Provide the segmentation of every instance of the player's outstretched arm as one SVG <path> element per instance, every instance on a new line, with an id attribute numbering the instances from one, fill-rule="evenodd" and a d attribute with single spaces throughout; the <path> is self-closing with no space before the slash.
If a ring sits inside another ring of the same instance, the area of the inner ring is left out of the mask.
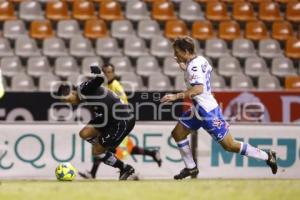
<path id="1" fill-rule="evenodd" d="M 91 73 L 95 75 L 95 78 L 92 79 L 88 81 L 83 82 L 80 86 L 80 90 L 81 94 L 86 95 L 87 95 L 92 91 L 93 91 L 102 85 L 104 81 L 104 77 L 101 75 L 101 71 L 99 67 L 97 66 L 91 66 L 90 69 L 91 69 Z"/>
<path id="2" fill-rule="evenodd" d="M 187 90 L 186 91 L 174 94 L 168 94 L 166 95 L 160 100 L 162 103 L 175 101 L 175 100 L 179 99 L 192 98 L 197 95 L 203 92 L 203 85 L 194 85 L 194 86 Z"/>

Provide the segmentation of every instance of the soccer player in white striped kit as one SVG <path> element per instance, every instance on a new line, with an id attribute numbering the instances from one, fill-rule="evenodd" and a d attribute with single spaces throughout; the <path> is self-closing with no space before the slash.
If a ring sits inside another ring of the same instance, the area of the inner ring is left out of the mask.
<path id="1" fill-rule="evenodd" d="M 182 115 L 172 132 L 172 136 L 176 142 L 181 155 L 185 164 L 185 168 L 178 174 L 174 176 L 174 179 L 182 179 L 191 176 L 196 176 L 199 172 L 193 157 L 187 136 L 194 130 L 198 130 L 199 128 L 203 128 L 227 151 L 262 160 L 265 160 L 267 165 L 271 168 L 273 174 L 277 173 L 276 153 L 271 150 L 267 152 L 252 146 L 246 143 L 234 140 L 229 131 L 229 124 L 225 121 L 217 102 L 211 93 L 210 81 L 212 69 L 212 67 L 204 57 L 196 55 L 194 42 L 192 38 L 186 36 L 186 37 L 177 38 L 173 44 L 175 58 L 179 64 L 180 68 L 185 72 L 185 81 L 187 86 L 187 90 L 176 94 L 167 94 L 161 99 L 161 103 L 174 101 L 178 99 L 191 98 L 193 103 L 193 107 Z"/>

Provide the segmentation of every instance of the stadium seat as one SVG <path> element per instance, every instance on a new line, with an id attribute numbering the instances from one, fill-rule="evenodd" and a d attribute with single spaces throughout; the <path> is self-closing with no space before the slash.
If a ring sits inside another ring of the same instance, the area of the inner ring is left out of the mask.
<path id="1" fill-rule="evenodd" d="M 132 63 L 128 57 L 124 56 L 114 56 L 109 59 L 109 63 L 113 64 L 115 67 L 115 72 L 117 76 L 119 76 L 123 74 L 121 73 L 128 72 L 133 72 L 133 68 Z"/>
<path id="2" fill-rule="evenodd" d="M 142 56 L 144 57 L 139 57 L 137 60 L 136 73 L 141 76 L 145 76 L 147 77 L 154 73 L 160 72 L 162 70 L 159 67 L 157 60 L 152 56 Z"/>
<path id="3" fill-rule="evenodd" d="M 78 21 L 74 20 L 62 20 L 58 22 L 57 27 L 57 33 L 58 37 L 65 39 L 69 39 L 73 37 L 81 34 L 79 26 Z"/>
<path id="4" fill-rule="evenodd" d="M 69 56 L 67 57 L 60 57 L 56 58 L 55 63 L 54 70 L 55 74 L 61 77 L 65 78 L 69 76 L 74 73 L 79 73 L 80 70 L 79 69 L 78 64 L 74 58 Z"/>
<path id="5" fill-rule="evenodd" d="M 261 75 L 260 77 L 259 75 L 258 82 L 258 89 L 266 91 L 267 90 L 276 90 L 281 89 L 281 86 L 279 81 L 277 77 L 270 75 Z"/>
<path id="6" fill-rule="evenodd" d="M 160 73 L 155 73 L 151 75 L 150 74 L 148 81 L 148 90 L 151 91 L 172 91 L 173 89 L 173 87 L 171 85 L 170 79 L 166 76 Z"/>
<path id="7" fill-rule="evenodd" d="M 296 75 L 296 71 L 293 64 L 292 60 L 288 59 L 290 58 L 281 57 L 277 57 L 272 60 L 272 66 L 271 70 L 272 74 L 277 76 L 279 77 L 283 77 L 292 75 Z"/>
<path id="8" fill-rule="evenodd" d="M 226 89 L 226 84 L 225 80 L 223 76 L 220 76 L 215 73 L 213 73 L 211 77 L 211 83 L 210 83 L 212 90 Z"/>
<path id="9" fill-rule="evenodd" d="M 12 20 L 16 19 L 15 12 L 14 4 L 11 2 L 6 1 L 2 1 L 1 3 L 0 1 L 0 21 Z"/>
<path id="10" fill-rule="evenodd" d="M 44 39 L 49 38 L 54 36 L 54 32 L 51 25 L 50 21 L 40 21 L 34 20 L 36 21 L 32 21 L 30 27 L 30 36 L 35 39 Z"/>
<path id="11" fill-rule="evenodd" d="M 278 4 L 276 2 L 262 1 L 259 5 L 259 16 L 260 20 L 267 21 L 265 22 L 270 22 L 279 21 L 283 19 L 283 18 L 280 13 L 280 9 Z"/>
<path id="12" fill-rule="evenodd" d="M 209 21 L 195 21 L 192 26 L 192 37 L 198 40 L 204 41 L 205 40 L 210 39 L 215 36 L 214 35 L 212 23 Z"/>
<path id="13" fill-rule="evenodd" d="M 169 76 L 174 77 L 180 74 L 183 75 L 182 71 L 179 67 L 179 65 L 176 61 L 173 56 L 171 57 L 165 57 L 163 63 L 163 70 L 164 74 Z"/>
<path id="14" fill-rule="evenodd" d="M 220 21 L 229 20 L 229 18 L 226 4 L 222 2 L 214 1 L 209 1 L 206 6 L 206 18 L 209 20 L 216 21 Z"/>
<path id="15" fill-rule="evenodd" d="M 241 59 L 244 59 L 251 56 L 255 56 L 256 54 L 255 48 L 253 42 L 251 40 L 245 39 L 237 39 L 233 41 L 232 53 L 233 55 L 234 56 Z"/>
<path id="16" fill-rule="evenodd" d="M 111 33 L 112 37 L 119 39 L 124 39 L 126 37 L 134 34 L 134 30 L 133 25 L 130 20 L 116 20 L 111 23 Z"/>
<path id="17" fill-rule="evenodd" d="M 68 54 L 68 49 L 66 47 L 64 40 L 60 38 L 52 37 L 54 38 L 48 38 L 44 40 L 43 41 L 43 53 L 45 56 L 52 57 L 67 56 Z"/>
<path id="18" fill-rule="evenodd" d="M 9 57 L 3 57 L 1 60 L 0 65 L 1 71 L 3 76 L 11 77 L 20 72 L 24 71 L 20 58 L 16 56 L 12 57 L 11 56 Z"/>
<path id="19" fill-rule="evenodd" d="M 222 21 L 224 22 L 220 22 L 219 27 L 219 38 L 220 38 L 227 41 L 231 41 L 233 40 L 241 37 L 241 32 L 239 24 L 235 21 Z"/>
<path id="20" fill-rule="evenodd" d="M 149 40 L 153 38 L 154 36 L 161 35 L 161 33 L 158 22 L 154 20 L 141 20 L 143 21 L 139 21 L 138 24 L 137 32 L 138 36 L 144 39 Z"/>
<path id="21" fill-rule="evenodd" d="M 81 36 L 75 36 L 71 38 L 70 45 L 70 55 L 77 57 L 84 57 L 91 56 L 95 55 L 94 50 L 92 46 L 91 41 L 86 38 L 85 38 Z"/>
<path id="22" fill-rule="evenodd" d="M 124 54 L 127 56 L 131 57 L 136 58 L 140 56 L 144 56 L 148 55 L 148 51 L 144 40 L 134 35 L 132 35 L 127 37 L 126 37 L 124 41 Z"/>
<path id="23" fill-rule="evenodd" d="M 300 90 L 300 76 L 289 76 L 285 77 L 285 89 L 295 89 Z"/>
<path id="24" fill-rule="evenodd" d="M 288 3 L 286 9 L 286 19 L 294 23 L 299 23 L 300 21 L 300 2 L 298 1 L 292 1 Z"/>
<path id="25" fill-rule="evenodd" d="M 258 51 L 260 56 L 264 58 L 270 59 L 271 58 L 279 57 L 283 55 L 283 51 L 281 49 L 280 45 L 278 41 L 273 39 L 264 39 L 259 41 L 259 47 Z"/>
<path id="26" fill-rule="evenodd" d="M 126 3 L 125 14 L 127 19 L 134 21 L 137 21 L 150 19 L 150 13 L 148 10 L 146 3 L 142 1 L 138 0 L 131 0 Z"/>
<path id="27" fill-rule="evenodd" d="M 2 57 L 9 56 L 13 56 L 14 54 L 13 50 L 8 39 L 4 38 L 1 38 L 0 36 L 0 58 Z"/>
<path id="28" fill-rule="evenodd" d="M 253 83 L 251 79 L 249 77 L 242 74 L 238 74 L 240 75 L 235 75 L 231 77 L 231 89 L 238 90 L 243 90 L 241 91 L 253 89 Z"/>
<path id="29" fill-rule="evenodd" d="M 35 86 L 32 78 L 26 74 L 24 73 L 18 73 L 13 76 L 11 82 L 11 91 L 27 92 L 31 92 L 36 91 L 36 87 Z"/>
<path id="30" fill-rule="evenodd" d="M 109 37 L 107 38 L 101 38 L 97 39 L 96 44 L 96 51 L 97 55 L 105 57 L 117 56 L 121 56 L 122 54 L 121 50 L 118 46 L 117 40 L 115 38 L 111 38 Z"/>
<path id="31" fill-rule="evenodd" d="M 6 38 L 11 39 L 15 39 L 21 36 L 25 36 L 27 34 L 25 25 L 23 21 L 21 20 L 8 20 L 4 22 L 3 32 L 3 36 Z"/>
<path id="32" fill-rule="evenodd" d="M 124 18 L 120 3 L 116 1 L 110 0 L 105 0 L 107 1 L 103 1 L 100 3 L 99 16 L 101 19 L 109 21 L 116 20 L 120 20 L 124 19 Z"/>
<path id="33" fill-rule="evenodd" d="M 278 22 L 274 22 L 272 26 L 272 38 L 276 39 L 277 40 L 284 41 L 291 37 L 293 37 L 293 29 L 291 24 L 287 21 L 276 21 Z"/>
<path id="34" fill-rule="evenodd" d="M 187 88 L 185 83 L 184 76 L 181 74 L 180 74 L 176 76 L 175 79 L 175 85 L 174 89 L 177 91 L 183 91 L 187 89 L 185 88 Z"/>
<path id="35" fill-rule="evenodd" d="M 259 21 L 248 21 L 246 25 L 245 38 L 252 40 L 257 41 L 268 38 L 268 33 L 267 28 L 263 22 Z"/>
<path id="36" fill-rule="evenodd" d="M 30 57 L 27 61 L 27 74 L 33 77 L 38 77 L 44 74 L 51 72 L 52 70 L 51 68 L 48 60 L 47 57 Z"/>
<path id="37" fill-rule="evenodd" d="M 98 56 L 96 57 L 87 57 L 83 58 L 81 66 L 81 73 L 85 76 L 91 76 L 91 73 L 90 66 L 97 66 L 101 67 L 103 64 L 104 63 L 102 59 L 100 59 L 102 58 Z"/>
<path id="38" fill-rule="evenodd" d="M 192 22 L 198 20 L 202 20 L 204 19 L 204 15 L 200 6 L 201 5 L 191 0 L 184 0 L 186 1 L 181 1 L 179 9 L 179 17 L 183 20 L 187 22 Z"/>
<path id="39" fill-rule="evenodd" d="M 205 45 L 205 55 L 209 57 L 214 59 L 219 58 L 224 56 L 229 55 L 229 50 L 227 44 L 224 40 L 216 38 L 214 39 L 210 39 L 206 40 Z"/>
<path id="40" fill-rule="evenodd" d="M 294 38 L 290 38 L 286 41 L 285 48 L 285 52 L 286 56 L 292 59 L 298 59 L 299 61 L 300 57 L 300 39 Z"/>
<path id="41" fill-rule="evenodd" d="M 95 39 L 103 37 L 107 37 L 109 33 L 108 34 L 108 29 L 106 25 L 105 21 L 96 19 L 94 20 L 89 20 L 85 21 L 84 34 L 84 36 L 90 39 Z"/>
<path id="42" fill-rule="evenodd" d="M 59 77 L 56 76 L 52 73 L 46 73 L 48 74 L 41 75 L 39 79 L 39 91 L 42 92 L 52 92 L 50 91 L 56 89 L 55 85 L 59 85 L 61 81 Z M 53 92 L 55 91 L 52 91 Z"/>
<path id="43" fill-rule="evenodd" d="M 152 5 L 152 18 L 159 21 L 164 21 L 173 20 L 177 18 L 174 7 L 173 3 L 169 1 L 154 1 L 154 3 Z"/>
<path id="44" fill-rule="evenodd" d="M 165 25 L 165 32 L 164 30 L 165 36 L 169 39 L 175 39 L 180 36 L 184 36 L 188 35 L 188 30 L 187 26 L 184 21 L 180 20 L 169 20 L 171 21 L 167 21 Z"/>
<path id="45" fill-rule="evenodd" d="M 265 59 L 264 59 L 260 57 L 250 57 L 246 59 L 245 64 L 245 74 L 252 77 L 257 77 L 264 74 L 269 74 L 269 70 L 266 63 Z"/>
<path id="46" fill-rule="evenodd" d="M 22 36 L 17 38 L 15 44 L 15 53 L 17 56 L 26 57 L 36 56 L 40 56 L 40 51 L 37 46 L 37 44 L 35 40 L 26 36 Z"/>
<path id="47" fill-rule="evenodd" d="M 226 77 L 230 77 L 234 75 L 240 74 L 242 73 L 242 69 L 240 63 L 237 58 L 229 56 L 224 56 L 226 57 L 221 57 L 218 62 L 218 74 L 223 76 Z"/>
<path id="48" fill-rule="evenodd" d="M 159 65 L 157 59 L 153 56 L 140 56 L 142 57 L 138 57 L 136 63 L 137 63 L 136 65 L 136 69 L 141 69 L 146 66 L 147 69 L 159 69 Z M 141 73 L 143 73 L 142 71 Z"/>
<path id="49" fill-rule="evenodd" d="M 47 18 L 47 19 L 56 21 L 61 20 L 66 20 L 70 18 L 69 12 L 68 10 L 68 6 L 66 2 L 62 1 L 51 1 L 47 2 L 45 14 Z"/>
<path id="50" fill-rule="evenodd" d="M 74 19 L 79 20 L 86 20 L 95 19 L 97 18 L 95 14 L 95 10 L 93 2 L 84 0 L 80 0 L 82 1 L 73 1 L 73 8 L 72 15 Z"/>
<path id="51" fill-rule="evenodd" d="M 235 20 L 244 22 L 256 20 L 255 12 L 253 7 L 251 3 L 247 2 L 235 2 L 233 5 L 233 13 L 232 15 Z"/>
<path id="52" fill-rule="evenodd" d="M 39 2 L 35 1 L 23 1 L 20 3 L 19 14 L 19 18 L 26 21 L 39 20 L 43 20 L 44 18 L 44 14 L 41 6 Z"/>
<path id="53" fill-rule="evenodd" d="M 136 75 L 134 72 L 129 72 L 127 73 L 123 73 L 121 77 L 121 83 L 125 91 L 128 92 L 142 91 L 145 90 L 145 86 L 144 88 L 143 83 L 141 77 Z"/>
<path id="54" fill-rule="evenodd" d="M 152 38 L 150 46 L 150 53 L 154 56 L 161 58 L 163 58 L 167 56 L 173 56 L 174 54 L 174 50 L 173 50 L 171 42 L 166 38 L 162 36 L 156 36 Z"/>

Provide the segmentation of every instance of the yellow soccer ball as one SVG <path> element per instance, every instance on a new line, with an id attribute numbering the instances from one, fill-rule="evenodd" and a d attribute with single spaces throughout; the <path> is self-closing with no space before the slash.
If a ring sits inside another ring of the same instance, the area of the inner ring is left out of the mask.
<path id="1" fill-rule="evenodd" d="M 62 181 L 73 181 L 76 177 L 77 173 L 77 169 L 70 163 L 60 163 L 55 170 L 55 173 L 57 180 Z"/>

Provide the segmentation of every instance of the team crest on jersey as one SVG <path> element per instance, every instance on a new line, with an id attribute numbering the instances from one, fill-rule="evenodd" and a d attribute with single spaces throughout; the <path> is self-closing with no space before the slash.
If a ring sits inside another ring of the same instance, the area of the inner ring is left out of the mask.
<path id="1" fill-rule="evenodd" d="M 207 62 L 205 62 L 205 63 L 201 65 L 202 72 L 204 73 L 206 71 L 207 67 Z"/>
<path id="2" fill-rule="evenodd" d="M 223 123 L 220 119 L 214 119 L 213 122 L 213 126 L 218 128 L 219 129 L 222 127 Z"/>

